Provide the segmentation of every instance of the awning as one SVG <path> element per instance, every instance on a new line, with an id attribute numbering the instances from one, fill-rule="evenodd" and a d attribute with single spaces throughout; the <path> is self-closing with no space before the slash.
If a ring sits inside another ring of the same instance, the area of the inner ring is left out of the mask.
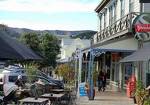
<path id="1" fill-rule="evenodd" d="M 91 49 L 88 54 L 89 57 L 90 55 L 89 54 L 91 53 L 95 56 L 100 56 L 100 55 L 105 53 L 108 52 L 115 52 L 113 53 L 118 52 L 124 52 L 128 53 L 136 51 L 134 50 L 129 50 L 115 49 L 111 49 L 97 48 L 91 48 Z"/>
<path id="2" fill-rule="evenodd" d="M 119 61 L 122 62 L 127 62 L 140 61 L 148 61 L 150 58 L 150 44 L 147 44 L 143 46 L 144 47 L 138 50 L 132 54 L 126 57 Z"/>

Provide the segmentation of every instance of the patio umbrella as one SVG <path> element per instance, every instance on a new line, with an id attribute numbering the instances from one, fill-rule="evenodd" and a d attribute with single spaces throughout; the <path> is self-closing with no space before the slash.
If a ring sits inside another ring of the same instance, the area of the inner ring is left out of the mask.
<path id="1" fill-rule="evenodd" d="M 29 48 L 23 44 L 14 39 L 13 40 L 10 36 L 6 35 L 9 34 L 4 31 L 0 31 L 0 59 L 3 60 L 39 60 L 43 59 L 38 55 L 34 53 L 36 52 L 34 52 Z"/>

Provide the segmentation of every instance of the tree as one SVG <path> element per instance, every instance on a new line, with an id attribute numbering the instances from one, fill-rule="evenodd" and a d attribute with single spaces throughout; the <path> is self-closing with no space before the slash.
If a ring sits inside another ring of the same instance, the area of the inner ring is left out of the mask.
<path id="1" fill-rule="evenodd" d="M 40 46 L 41 52 L 44 57 L 44 61 L 42 63 L 43 66 L 50 66 L 55 67 L 56 65 L 56 60 L 58 53 L 59 55 L 60 49 L 59 42 L 56 36 L 52 35 L 51 35 L 47 33 L 47 34 L 42 35 L 40 38 L 41 39 L 40 42 Z"/>
<path id="2" fill-rule="evenodd" d="M 38 34 L 34 33 L 25 33 L 21 36 L 20 41 L 21 41 L 31 48 L 32 50 L 41 54 L 41 56 L 43 56 L 44 57 L 42 62 L 40 62 L 40 66 L 41 65 L 40 67 L 44 67 L 50 66 L 55 67 L 56 63 L 56 59 L 58 54 L 59 54 L 60 50 L 60 48 L 57 37 L 53 35 L 47 34 L 47 33 L 42 35 L 39 37 L 38 38 Z"/>
<path id="3" fill-rule="evenodd" d="M 27 45 L 27 46 L 33 50 L 33 51 L 38 52 L 40 51 L 39 45 L 40 41 L 39 42 L 38 34 L 34 33 L 23 33 L 20 38 L 20 41 Z"/>
<path id="4" fill-rule="evenodd" d="M 66 81 L 68 83 L 73 83 L 74 81 L 75 73 L 72 67 L 68 64 L 62 64 L 58 66 L 57 65 L 56 72 L 57 70 L 57 75 L 61 76 L 62 78 L 63 76 L 64 81 Z"/>

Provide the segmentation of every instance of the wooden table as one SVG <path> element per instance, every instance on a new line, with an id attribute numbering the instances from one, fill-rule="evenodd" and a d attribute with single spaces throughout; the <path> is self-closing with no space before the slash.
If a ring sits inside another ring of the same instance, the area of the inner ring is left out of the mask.
<path id="1" fill-rule="evenodd" d="M 46 98 L 40 98 L 36 99 L 33 97 L 29 97 L 25 98 L 21 100 L 18 101 L 24 105 L 47 105 L 48 103 L 48 99 Z"/>
<path id="2" fill-rule="evenodd" d="M 50 91 L 53 93 L 60 93 L 64 92 L 64 89 L 51 89 Z"/>
<path id="3" fill-rule="evenodd" d="M 47 93 L 40 96 L 43 98 L 48 98 L 51 102 L 51 104 L 59 104 L 61 100 L 61 97 L 65 95 L 63 94 L 55 94 L 51 93 Z"/>

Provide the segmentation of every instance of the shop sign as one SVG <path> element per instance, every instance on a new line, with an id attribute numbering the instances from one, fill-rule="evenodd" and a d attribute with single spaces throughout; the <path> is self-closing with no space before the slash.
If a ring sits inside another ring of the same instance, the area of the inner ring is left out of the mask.
<path id="1" fill-rule="evenodd" d="M 135 27 L 136 32 L 150 32 L 150 24 L 136 24 Z"/>
<path id="2" fill-rule="evenodd" d="M 134 19 L 133 24 L 133 33 L 135 34 L 135 38 L 139 40 L 146 41 L 150 40 L 150 14 L 148 13 L 144 13 L 139 15 Z"/>
<path id="3" fill-rule="evenodd" d="M 139 0 L 141 4 L 142 3 L 150 3 L 150 0 Z"/>

